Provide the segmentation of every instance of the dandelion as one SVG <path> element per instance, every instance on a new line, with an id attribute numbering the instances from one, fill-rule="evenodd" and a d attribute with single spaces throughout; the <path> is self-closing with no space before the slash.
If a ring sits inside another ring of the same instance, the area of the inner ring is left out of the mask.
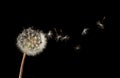
<path id="1" fill-rule="evenodd" d="M 42 52 L 43 52 L 44 48 L 45 49 L 47 42 L 46 36 L 45 35 L 42 31 L 34 30 L 31 28 L 27 28 L 29 29 L 22 30 L 24 31 L 20 34 L 19 35 L 17 38 L 17 47 L 23 52 L 23 56 L 22 60 L 19 74 L 19 78 L 22 78 L 22 75 L 24 63 L 26 55 L 30 56 L 34 56 Z"/>

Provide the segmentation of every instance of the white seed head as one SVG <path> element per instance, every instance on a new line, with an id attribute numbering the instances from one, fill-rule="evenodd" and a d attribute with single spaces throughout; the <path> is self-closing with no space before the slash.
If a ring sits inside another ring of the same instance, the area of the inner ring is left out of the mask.
<path id="1" fill-rule="evenodd" d="M 22 52 L 28 54 L 26 55 L 32 56 L 36 55 L 40 53 L 45 49 L 47 42 L 47 38 L 46 38 L 44 33 L 40 31 L 33 30 L 34 29 L 30 28 L 23 30 L 23 31 L 17 38 L 17 43 L 18 49 L 19 47 Z"/>

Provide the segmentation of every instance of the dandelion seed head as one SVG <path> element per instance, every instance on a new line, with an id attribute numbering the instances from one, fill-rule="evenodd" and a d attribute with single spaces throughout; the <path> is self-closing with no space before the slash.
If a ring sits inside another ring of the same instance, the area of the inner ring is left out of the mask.
<path id="1" fill-rule="evenodd" d="M 32 56 L 36 55 L 40 53 L 45 49 L 47 42 L 47 38 L 46 38 L 44 33 L 42 31 L 34 30 L 31 28 L 27 28 L 29 29 L 24 29 L 22 33 L 18 35 L 20 36 L 17 37 L 17 45 L 19 49 L 20 47 L 20 50 L 24 53 L 25 53 L 30 56 Z"/>

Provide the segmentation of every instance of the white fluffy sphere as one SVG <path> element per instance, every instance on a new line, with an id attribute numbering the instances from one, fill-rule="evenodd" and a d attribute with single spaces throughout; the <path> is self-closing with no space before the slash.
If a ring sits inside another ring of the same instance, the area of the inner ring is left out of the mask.
<path id="1" fill-rule="evenodd" d="M 24 53 L 25 53 L 30 56 L 33 56 L 38 54 L 42 52 L 45 48 L 47 43 L 47 39 L 44 33 L 40 31 L 36 30 L 31 29 L 33 28 L 30 28 L 23 30 L 24 31 L 20 34 L 19 35 L 17 38 L 17 45 L 19 49 L 20 47 L 20 50 Z"/>

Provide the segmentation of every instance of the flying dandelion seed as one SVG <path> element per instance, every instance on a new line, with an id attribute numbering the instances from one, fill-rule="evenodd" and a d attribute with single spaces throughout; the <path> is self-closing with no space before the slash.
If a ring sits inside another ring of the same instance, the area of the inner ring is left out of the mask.
<path id="1" fill-rule="evenodd" d="M 58 30 L 60 31 L 59 35 L 58 33 L 56 29 L 57 28 L 54 28 L 56 35 L 55 40 L 58 41 L 64 41 L 69 40 L 70 37 L 67 35 L 64 36 L 62 29 Z"/>
<path id="2" fill-rule="evenodd" d="M 98 25 L 98 28 L 103 29 L 104 29 L 104 25 L 99 21 L 98 20 L 96 24 Z"/>
<path id="3" fill-rule="evenodd" d="M 52 38 L 53 34 L 52 31 L 49 31 L 47 35 L 48 38 Z"/>
<path id="4" fill-rule="evenodd" d="M 55 27 L 54 30 L 57 36 L 58 36 L 58 33 Z"/>
<path id="5" fill-rule="evenodd" d="M 102 20 L 102 21 L 97 21 L 96 23 L 98 26 L 99 27 L 97 28 L 104 29 L 103 21 L 106 19 L 105 15 Z"/>
<path id="6" fill-rule="evenodd" d="M 82 35 L 86 35 L 88 32 L 89 28 L 84 28 L 81 34 Z"/>
<path id="7" fill-rule="evenodd" d="M 63 35 L 63 32 L 61 28 L 60 30 L 59 30 L 61 35 Z"/>
<path id="8" fill-rule="evenodd" d="M 56 41 L 57 41 L 61 40 L 62 36 L 61 35 L 57 35 L 56 37 Z"/>
<path id="9" fill-rule="evenodd" d="M 47 43 L 47 39 L 45 35 L 42 31 L 34 30 L 31 28 L 27 28 L 29 29 L 22 30 L 24 31 L 20 34 L 19 35 L 17 38 L 17 46 L 23 53 L 23 58 L 21 64 L 19 76 L 19 78 L 22 78 L 22 75 L 23 67 L 26 55 L 30 56 L 34 56 L 42 52 L 45 48 Z"/>
<path id="10" fill-rule="evenodd" d="M 104 15 L 102 22 L 107 18 L 105 17 Z"/>
<path id="11" fill-rule="evenodd" d="M 80 48 L 80 45 L 77 45 L 73 48 L 77 51 L 80 50 L 81 46 Z"/>
<path id="12" fill-rule="evenodd" d="M 60 41 L 62 41 L 66 40 L 64 41 L 69 40 L 70 37 L 67 35 L 66 35 L 60 39 L 62 40 Z"/>
<path id="13" fill-rule="evenodd" d="M 55 40 L 58 41 L 62 38 L 62 35 L 60 33 L 59 35 L 56 29 L 57 28 L 54 28 L 55 33 L 56 35 Z M 61 32 L 63 31 L 61 30 L 60 30 Z"/>

